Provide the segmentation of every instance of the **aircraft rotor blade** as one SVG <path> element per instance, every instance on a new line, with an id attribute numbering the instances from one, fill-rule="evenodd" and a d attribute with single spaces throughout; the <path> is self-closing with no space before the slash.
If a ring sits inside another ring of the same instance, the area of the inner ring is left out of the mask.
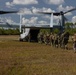
<path id="1" fill-rule="evenodd" d="M 76 10 L 76 8 L 74 8 L 65 12 L 63 13 L 65 14 L 72 11 Z"/>
<path id="2" fill-rule="evenodd" d="M 49 14 L 50 16 L 51 12 L 37 12 L 35 13 L 44 14 Z"/>
<path id="3" fill-rule="evenodd" d="M 0 11 L 0 14 L 6 14 L 13 13 L 17 13 L 19 11 Z"/>
<path id="4" fill-rule="evenodd" d="M 57 15 L 56 16 L 60 15 L 59 11 L 58 13 L 48 12 L 38 12 L 36 13 L 43 14 L 48 14 L 49 15 L 53 13 L 53 15 Z"/>

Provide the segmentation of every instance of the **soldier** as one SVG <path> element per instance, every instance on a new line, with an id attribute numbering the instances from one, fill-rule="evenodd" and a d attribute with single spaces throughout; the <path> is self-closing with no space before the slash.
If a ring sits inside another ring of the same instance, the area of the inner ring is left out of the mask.
<path id="1" fill-rule="evenodd" d="M 63 39 L 64 33 L 62 33 L 59 38 L 59 44 L 60 48 L 63 48 Z"/>
<path id="2" fill-rule="evenodd" d="M 52 36 L 51 41 L 53 47 L 54 45 L 54 41 L 55 37 L 53 33 Z"/>
<path id="3" fill-rule="evenodd" d="M 50 33 L 49 38 L 49 44 L 52 45 L 52 35 L 54 34 Z"/>
<path id="4" fill-rule="evenodd" d="M 46 45 L 46 34 L 44 32 L 43 39 L 43 40 Z"/>
<path id="5" fill-rule="evenodd" d="M 38 43 L 40 43 L 40 32 L 37 37 L 38 39 Z"/>
<path id="6" fill-rule="evenodd" d="M 55 35 L 55 40 L 54 38 L 55 43 L 54 43 L 56 48 L 58 48 L 59 44 L 59 37 L 56 33 Z"/>
<path id="7" fill-rule="evenodd" d="M 76 51 L 76 33 L 75 33 L 72 38 L 73 42 L 73 49 L 75 53 Z"/>
<path id="8" fill-rule="evenodd" d="M 47 31 L 46 38 L 46 45 L 49 44 L 49 33 Z"/>
<path id="9" fill-rule="evenodd" d="M 69 32 L 64 32 L 63 39 L 63 47 L 66 49 L 68 49 L 67 44 L 68 44 L 69 36 Z"/>
<path id="10" fill-rule="evenodd" d="M 38 35 L 38 41 L 39 43 L 43 43 L 43 33 L 41 31 Z"/>

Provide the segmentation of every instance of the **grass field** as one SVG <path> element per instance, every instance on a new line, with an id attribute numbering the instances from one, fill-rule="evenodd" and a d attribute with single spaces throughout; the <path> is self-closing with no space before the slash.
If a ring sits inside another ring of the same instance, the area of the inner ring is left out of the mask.
<path id="1" fill-rule="evenodd" d="M 44 44 L 33 43 L 25 42 L 19 42 L 18 40 L 18 36 L 0 36 L 0 75 L 76 75 L 76 53 L 74 53 L 72 49 L 68 50 L 64 50 L 59 48 L 55 48 Z M 72 46 L 72 44 L 69 44 L 70 49 Z"/>

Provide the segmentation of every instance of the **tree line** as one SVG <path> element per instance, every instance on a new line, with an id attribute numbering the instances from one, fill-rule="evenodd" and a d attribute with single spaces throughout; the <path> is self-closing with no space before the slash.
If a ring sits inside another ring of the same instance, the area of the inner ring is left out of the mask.
<path id="1" fill-rule="evenodd" d="M 65 31 L 70 33 L 70 35 L 74 35 L 72 34 L 76 33 L 76 22 L 75 24 L 68 22 L 66 23 L 65 24 Z M 55 28 L 51 30 L 52 32 L 57 34 L 58 33 L 61 31 L 57 28 Z M 43 29 L 39 30 L 42 32 L 46 32 L 46 31 L 50 33 L 50 29 Z"/>
<path id="2" fill-rule="evenodd" d="M 19 29 L 6 29 L 0 28 L 0 35 L 19 35 L 20 34 Z"/>
<path id="3" fill-rule="evenodd" d="M 8 29 L 0 28 L 0 35 L 19 35 L 20 34 L 19 29 Z M 67 22 L 65 25 L 65 31 L 68 31 L 72 36 L 75 32 L 76 34 L 76 22 L 75 24 Z M 51 31 L 54 33 L 59 33 L 60 32 L 58 28 L 56 28 Z M 45 32 L 46 32 L 46 31 L 50 33 L 50 29 L 42 29 L 39 31 Z M 75 26 L 75 27 L 74 28 L 74 26 Z"/>

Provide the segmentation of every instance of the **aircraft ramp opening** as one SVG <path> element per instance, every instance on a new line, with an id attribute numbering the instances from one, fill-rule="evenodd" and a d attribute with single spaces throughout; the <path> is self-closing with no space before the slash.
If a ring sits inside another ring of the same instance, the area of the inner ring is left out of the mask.
<path id="1" fill-rule="evenodd" d="M 40 30 L 40 29 L 31 29 L 30 32 L 30 41 L 33 42 L 38 42 L 38 37 L 37 39 L 38 35 L 38 34 Z"/>
<path id="2" fill-rule="evenodd" d="M 25 33 L 24 31 L 21 35 L 20 33 L 20 41 L 25 41 L 34 42 L 38 42 L 38 38 L 37 37 L 40 30 L 41 29 L 35 29 L 25 28 Z"/>

